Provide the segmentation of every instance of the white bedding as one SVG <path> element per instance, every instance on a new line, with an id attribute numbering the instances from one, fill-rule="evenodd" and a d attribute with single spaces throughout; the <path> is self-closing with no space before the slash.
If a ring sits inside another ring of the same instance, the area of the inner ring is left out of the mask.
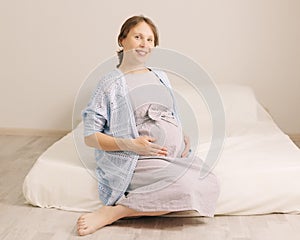
<path id="1" fill-rule="evenodd" d="M 220 180 L 221 186 L 221 193 L 217 204 L 216 215 L 240 215 L 261 214 L 277 212 L 286 213 L 300 213 L 300 151 L 287 136 L 277 126 L 256 100 L 252 90 L 246 86 L 230 85 L 220 85 L 219 89 L 223 99 L 227 123 L 226 129 L 227 136 L 221 156 L 213 170 Z M 79 157 L 74 143 L 73 132 L 77 143 L 83 140 L 77 137 L 82 133 L 82 124 L 75 129 L 55 143 L 42 154 L 26 177 L 23 186 L 24 195 L 28 203 L 39 207 L 54 208 L 76 211 L 89 211 L 98 209 L 101 203 L 98 197 L 97 183 L 91 170 L 95 165 L 93 158 L 93 149 L 86 147 L 83 154 L 80 149 L 80 155 L 84 154 L 87 167 L 84 166 Z M 210 135 L 208 118 L 199 108 L 197 117 L 200 121 L 200 127 L 201 143 L 197 150 L 198 155 L 204 158 L 209 146 Z M 193 128 L 186 131 L 193 133 Z M 198 101 L 195 107 L 199 107 Z"/>

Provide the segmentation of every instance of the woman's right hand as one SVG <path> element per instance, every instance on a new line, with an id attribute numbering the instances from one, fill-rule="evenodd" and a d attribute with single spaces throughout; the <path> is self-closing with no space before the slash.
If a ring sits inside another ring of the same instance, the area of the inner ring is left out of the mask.
<path id="1" fill-rule="evenodd" d="M 165 147 L 160 146 L 152 142 L 155 142 L 155 139 L 153 137 L 147 136 L 141 136 L 137 138 L 129 140 L 128 147 L 129 150 L 134 152 L 138 154 L 138 155 L 151 156 L 167 156 L 167 148 Z"/>
<path id="2" fill-rule="evenodd" d="M 131 151 L 137 153 L 138 155 L 153 156 L 167 156 L 167 148 L 158 145 L 153 143 L 155 139 L 149 136 L 141 136 L 135 139 L 130 139 L 116 138 L 103 133 L 99 132 L 85 137 L 85 142 L 88 146 L 105 151 Z"/>

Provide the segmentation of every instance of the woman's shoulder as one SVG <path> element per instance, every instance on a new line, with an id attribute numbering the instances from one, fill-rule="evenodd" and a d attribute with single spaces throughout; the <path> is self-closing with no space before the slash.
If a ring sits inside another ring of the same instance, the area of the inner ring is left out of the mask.
<path id="1" fill-rule="evenodd" d="M 118 80 L 123 76 L 122 72 L 117 69 L 114 69 L 109 72 L 104 74 L 105 75 L 102 75 L 98 83 L 103 86 L 109 86 L 113 84 L 117 83 Z"/>
<path id="2" fill-rule="evenodd" d="M 117 90 L 122 88 L 122 86 L 121 86 L 123 81 L 121 81 L 122 75 L 122 73 L 117 69 L 115 69 L 103 74 L 97 78 L 94 79 L 98 82 L 96 82 L 96 86 L 93 92 L 92 97 L 101 97 L 101 98 L 105 96 L 107 97 L 114 93 Z"/>
<path id="3" fill-rule="evenodd" d="M 115 69 L 102 75 L 98 78 L 97 87 L 96 86 L 97 91 L 106 92 L 116 88 L 116 86 L 120 85 L 122 81 L 121 80 L 122 76 L 123 77 L 122 71 L 121 73 L 118 69 Z"/>

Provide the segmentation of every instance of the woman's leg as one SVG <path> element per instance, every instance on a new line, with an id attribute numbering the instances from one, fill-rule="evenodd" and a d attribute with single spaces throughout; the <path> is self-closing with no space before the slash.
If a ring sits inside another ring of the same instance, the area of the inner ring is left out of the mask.
<path id="1" fill-rule="evenodd" d="M 125 217 L 144 216 L 158 216 L 163 215 L 169 213 L 165 211 L 155 212 L 138 212 L 122 205 L 117 205 L 115 206 L 104 206 L 102 207 L 98 210 L 94 212 L 85 214 L 79 217 L 78 221 L 77 222 L 77 230 L 78 234 L 82 236 L 85 235 L 90 234 L 107 225 L 111 224 L 116 221 L 120 219 Z"/>

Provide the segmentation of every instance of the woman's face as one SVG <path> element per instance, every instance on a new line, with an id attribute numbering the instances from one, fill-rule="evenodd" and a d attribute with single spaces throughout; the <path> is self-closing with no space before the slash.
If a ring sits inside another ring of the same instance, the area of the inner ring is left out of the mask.
<path id="1" fill-rule="evenodd" d="M 135 27 L 131 28 L 131 29 L 125 38 L 121 41 L 121 45 L 123 46 L 124 53 L 129 52 L 139 58 L 144 58 L 151 52 L 151 48 L 155 47 L 154 46 L 154 35 L 151 28 L 150 27 L 146 22 L 139 22 Z"/>

